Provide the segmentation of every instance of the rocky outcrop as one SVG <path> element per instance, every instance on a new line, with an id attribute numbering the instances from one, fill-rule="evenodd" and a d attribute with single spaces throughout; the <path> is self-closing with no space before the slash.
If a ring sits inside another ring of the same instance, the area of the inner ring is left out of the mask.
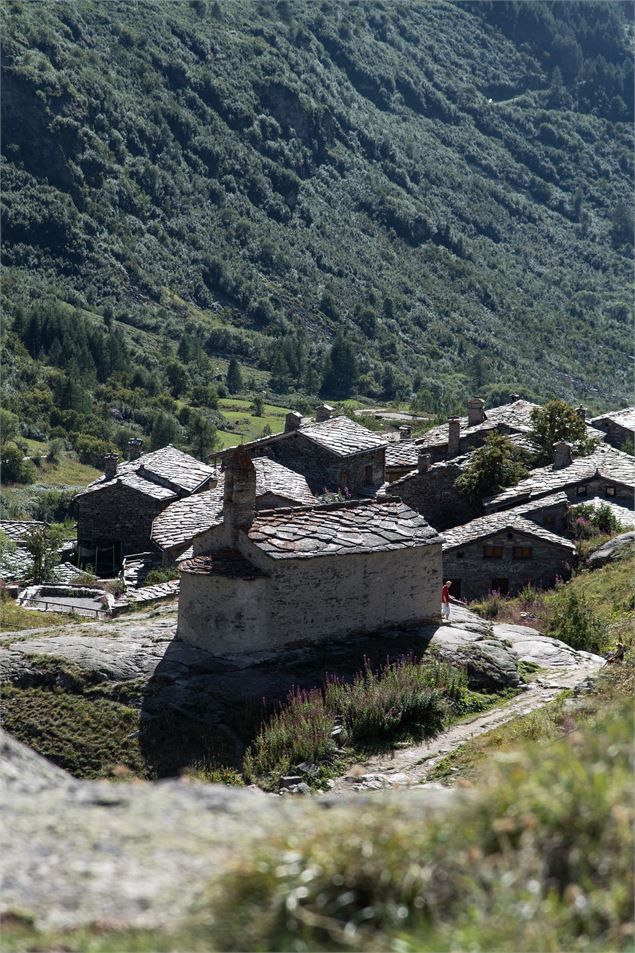
<path id="1" fill-rule="evenodd" d="M 587 559 L 587 566 L 592 569 L 599 568 L 607 563 L 619 560 L 633 553 L 635 545 L 635 531 L 629 531 L 613 538 L 594 551 Z"/>
<path id="2" fill-rule="evenodd" d="M 98 921 L 104 926 L 176 927 L 213 878 L 218 877 L 262 835 L 292 826 L 296 832 L 311 830 L 319 813 L 328 808 L 331 812 L 359 812 L 359 794 L 354 801 L 306 798 L 282 798 L 249 789 L 171 781 L 134 784 L 76 781 L 0 731 L 0 746 L 3 756 L 0 771 L 0 794 L 3 806 L 3 875 L 0 910 L 33 915 L 39 927 L 62 929 Z M 422 790 L 369 797 L 385 797 L 387 803 L 417 824 L 457 796 L 450 791 Z"/>

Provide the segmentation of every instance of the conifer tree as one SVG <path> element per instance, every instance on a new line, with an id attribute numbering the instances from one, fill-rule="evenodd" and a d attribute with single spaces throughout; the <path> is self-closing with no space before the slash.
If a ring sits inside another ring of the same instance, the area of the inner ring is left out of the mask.
<path id="1" fill-rule="evenodd" d="M 239 364 L 236 358 L 232 356 L 229 363 L 226 378 L 226 382 L 229 392 L 234 394 L 240 392 L 243 386 L 242 376 Z"/>

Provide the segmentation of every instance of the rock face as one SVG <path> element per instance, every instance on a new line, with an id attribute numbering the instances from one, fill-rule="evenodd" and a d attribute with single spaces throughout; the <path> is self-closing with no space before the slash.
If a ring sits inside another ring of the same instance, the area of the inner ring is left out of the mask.
<path id="1" fill-rule="evenodd" d="M 186 715 L 189 711 L 208 724 L 223 724 L 227 707 L 252 701 L 283 699 L 295 685 L 307 689 L 322 684 L 328 672 L 350 677 L 363 667 L 365 658 L 375 665 L 410 654 L 421 658 L 431 647 L 448 660 L 467 666 L 469 684 L 475 689 L 492 691 L 520 685 L 514 652 L 495 633 L 493 626 L 461 607 L 454 607 L 452 625 L 429 625 L 386 632 L 373 636 L 361 636 L 283 651 L 216 656 L 175 638 L 176 621 L 174 609 L 164 606 L 143 617 L 132 617 L 105 624 L 95 623 L 24 634 L 14 641 L 7 637 L 0 647 L 0 679 L 23 687 L 46 683 L 52 674 L 40 664 L 44 655 L 75 665 L 95 683 L 101 681 L 123 682 L 142 679 L 146 685 L 143 713 L 149 716 L 172 706 Z"/>
<path id="2" fill-rule="evenodd" d="M 593 569 L 598 568 L 609 562 L 618 560 L 625 557 L 631 548 L 635 546 L 635 531 L 629 531 L 618 536 L 610 540 L 597 549 L 588 557 L 587 562 L 588 566 Z"/>
<path id="3" fill-rule="evenodd" d="M 0 731 L 0 746 L 3 756 L 0 771 L 0 792 L 3 808 L 3 876 L 0 905 L 2 911 L 16 910 L 33 915 L 40 928 L 66 928 L 97 921 L 110 926 L 175 927 L 212 878 L 219 876 L 242 852 L 248 851 L 256 838 L 290 824 L 297 831 L 310 830 L 318 813 L 328 808 L 331 812 L 354 811 L 351 824 L 360 808 L 359 794 L 354 801 L 267 796 L 253 790 L 172 781 L 134 784 L 76 781 Z M 376 795 L 417 823 L 455 798 L 454 792 L 422 790 L 391 795 Z"/>

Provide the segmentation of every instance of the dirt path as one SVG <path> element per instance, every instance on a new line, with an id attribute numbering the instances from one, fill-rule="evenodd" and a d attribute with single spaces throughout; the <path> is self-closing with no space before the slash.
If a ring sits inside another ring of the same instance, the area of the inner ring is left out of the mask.
<path id="1" fill-rule="evenodd" d="M 333 792 L 365 791 L 400 786 L 409 786 L 422 783 L 438 762 L 470 739 L 487 733 L 514 719 L 528 714 L 553 701 L 562 690 L 572 688 L 597 672 L 603 663 L 586 661 L 571 666 L 546 672 L 534 680 L 522 694 L 502 705 L 455 725 L 432 740 L 372 757 L 350 769 L 347 775 L 336 778 Z"/>

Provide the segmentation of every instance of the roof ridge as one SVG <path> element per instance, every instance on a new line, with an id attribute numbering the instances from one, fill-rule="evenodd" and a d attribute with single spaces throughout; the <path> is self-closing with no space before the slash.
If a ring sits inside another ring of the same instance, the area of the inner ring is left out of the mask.
<path id="1" fill-rule="evenodd" d="M 290 513 L 297 514 L 304 511 L 310 512 L 321 511 L 328 511 L 369 507 L 376 505 L 393 505 L 403 502 L 399 499 L 355 499 L 353 500 L 333 501 L 329 502 L 301 505 L 294 507 L 279 507 L 267 509 L 263 509 L 256 512 L 256 518 L 263 516 L 288 514 Z"/>

